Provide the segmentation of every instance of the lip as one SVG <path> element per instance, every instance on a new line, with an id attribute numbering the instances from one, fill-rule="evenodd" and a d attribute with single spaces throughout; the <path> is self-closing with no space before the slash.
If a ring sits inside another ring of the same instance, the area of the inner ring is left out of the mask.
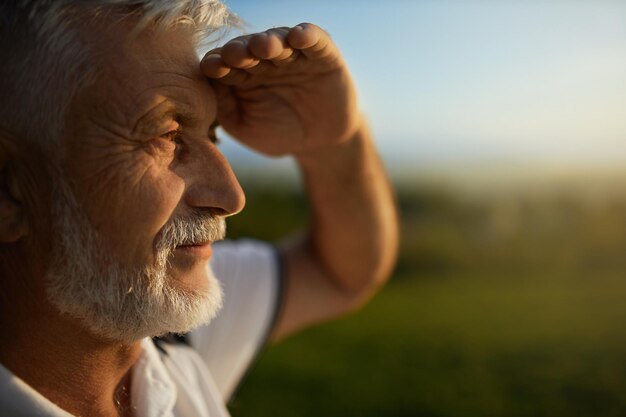
<path id="1" fill-rule="evenodd" d="M 212 254 L 212 250 L 211 243 L 213 242 L 208 242 L 204 243 L 190 245 L 181 245 L 176 247 L 176 251 L 179 251 L 186 254 L 203 258 L 210 258 Z"/>

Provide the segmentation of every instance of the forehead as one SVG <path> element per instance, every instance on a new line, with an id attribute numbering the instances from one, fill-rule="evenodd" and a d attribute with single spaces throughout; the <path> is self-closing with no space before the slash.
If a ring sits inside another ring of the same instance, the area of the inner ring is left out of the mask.
<path id="1" fill-rule="evenodd" d="M 127 125 L 134 124 L 148 113 L 155 115 L 155 109 L 180 114 L 186 118 L 200 121 L 214 118 L 216 103 L 214 93 L 207 80 L 200 71 L 198 58 L 191 33 L 183 28 L 166 30 L 147 28 L 137 34 L 129 23 L 119 23 L 105 28 L 91 29 L 92 34 L 97 33 L 91 47 L 95 57 L 94 61 L 101 67 L 95 70 L 97 75 L 94 83 L 87 88 L 83 98 L 82 109 L 98 110 L 118 119 L 124 118 Z"/>

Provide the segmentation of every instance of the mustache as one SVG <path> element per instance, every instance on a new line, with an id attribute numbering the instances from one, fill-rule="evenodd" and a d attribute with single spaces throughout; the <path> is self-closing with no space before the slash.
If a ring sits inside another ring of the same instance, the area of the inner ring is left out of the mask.
<path id="1" fill-rule="evenodd" d="M 196 211 L 188 215 L 176 217 L 167 222 L 158 234 L 156 238 L 156 247 L 157 251 L 170 250 L 182 245 L 194 245 L 221 240 L 225 238 L 226 232 L 226 223 L 224 217 L 214 215 L 209 212 L 203 211 Z"/>

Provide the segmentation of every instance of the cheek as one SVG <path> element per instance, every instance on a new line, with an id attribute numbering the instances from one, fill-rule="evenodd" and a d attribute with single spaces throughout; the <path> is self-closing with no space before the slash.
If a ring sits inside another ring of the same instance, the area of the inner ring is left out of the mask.
<path id="1" fill-rule="evenodd" d="M 182 179 L 171 171 L 160 172 L 160 170 L 150 170 L 146 174 L 129 192 L 128 199 L 123 210 L 126 214 L 131 224 L 135 226 L 138 232 L 141 232 L 149 236 L 154 237 L 169 219 L 181 201 L 185 187 Z"/>
<path id="2" fill-rule="evenodd" d="M 110 172 L 107 178 L 98 182 L 101 186 L 93 188 L 101 191 L 93 194 L 90 212 L 95 214 L 93 223 L 112 253 L 122 262 L 144 262 L 152 253 L 155 236 L 169 219 L 182 199 L 185 187 L 184 181 L 164 164 L 156 163 L 154 159 L 145 154 L 136 158 L 129 164 L 122 164 Z"/>

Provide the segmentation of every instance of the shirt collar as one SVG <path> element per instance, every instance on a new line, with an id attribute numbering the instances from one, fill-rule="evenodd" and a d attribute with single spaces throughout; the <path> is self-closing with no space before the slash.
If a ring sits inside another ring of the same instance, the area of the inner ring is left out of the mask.
<path id="1" fill-rule="evenodd" d="M 150 338 L 147 338 L 141 341 L 142 347 L 142 351 L 139 359 L 133 367 L 131 392 L 133 405 L 136 407 L 135 412 L 137 416 L 148 417 L 162 417 L 171 416 L 176 402 L 177 394 L 176 385 L 172 380 L 164 364 L 161 356 Z"/>

